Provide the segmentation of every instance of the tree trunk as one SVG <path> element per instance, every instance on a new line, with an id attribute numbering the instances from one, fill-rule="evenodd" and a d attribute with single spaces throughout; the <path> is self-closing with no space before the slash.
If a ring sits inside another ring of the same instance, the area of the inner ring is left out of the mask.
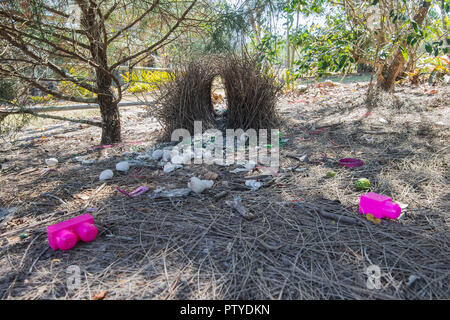
<path id="1" fill-rule="evenodd" d="M 93 60 L 100 66 L 96 68 L 96 85 L 99 92 L 97 98 L 102 118 L 102 131 L 101 144 L 109 144 L 121 142 L 121 132 L 120 115 L 118 107 L 118 102 L 114 98 L 112 87 L 113 74 L 109 71 L 107 55 L 107 46 L 101 33 L 104 28 L 101 28 L 101 19 L 95 15 L 98 9 L 96 2 L 84 0 L 76 0 L 82 12 L 81 24 L 85 27 L 88 32 L 88 37 L 90 44 L 90 49 Z"/>
<path id="2" fill-rule="evenodd" d="M 107 144 L 116 143 L 121 141 L 121 130 L 120 115 L 118 106 L 118 102 L 114 101 L 114 97 L 111 85 L 112 85 L 112 81 L 111 74 L 102 70 L 96 70 L 97 86 L 102 93 L 98 95 L 98 103 L 100 108 L 102 119 L 102 131 L 101 144 Z"/>
<path id="3" fill-rule="evenodd" d="M 449 46 L 449 44 L 447 42 L 448 37 L 449 37 L 448 33 L 447 22 L 447 15 L 444 2 L 442 2 L 441 11 L 441 20 L 443 29 L 443 33 L 444 45 L 447 49 Z"/>
<path id="4" fill-rule="evenodd" d="M 250 24 L 254 33 L 256 42 L 259 47 L 261 44 L 261 37 L 259 21 L 256 21 L 255 15 L 252 8 L 250 8 L 249 13 L 249 18 Z"/>
<path id="5" fill-rule="evenodd" d="M 411 50 L 409 52 L 409 58 L 406 66 L 404 72 L 406 73 L 410 73 L 414 72 L 415 69 L 417 64 L 417 47 L 415 48 L 411 48 Z"/>
<path id="6" fill-rule="evenodd" d="M 118 107 L 118 104 L 113 102 L 111 98 L 101 99 L 99 97 L 99 104 L 101 112 L 102 118 L 102 131 L 101 144 L 109 144 L 116 143 L 121 141 L 121 130 L 120 115 Z"/>
<path id="7" fill-rule="evenodd" d="M 290 28 L 289 21 L 289 16 L 288 18 L 289 13 L 287 13 L 287 17 L 286 32 L 286 68 L 289 69 L 290 67 L 290 50 L 289 33 Z"/>
<path id="8" fill-rule="evenodd" d="M 406 62 L 401 52 L 400 47 L 395 54 L 394 59 L 389 66 L 383 66 L 382 76 L 378 80 L 378 86 L 385 91 L 391 93 L 395 86 L 395 82 L 398 75 L 403 68 Z"/>
<path id="9" fill-rule="evenodd" d="M 394 55 L 394 59 L 392 61 L 389 65 L 384 65 L 381 75 L 378 79 L 378 87 L 385 91 L 390 93 L 394 90 L 396 78 L 403 69 L 406 62 L 404 58 L 402 53 L 401 46 L 407 47 L 406 41 L 403 41 L 402 45 L 398 47 Z M 425 2 L 420 8 L 418 12 L 415 16 L 413 20 L 417 23 L 418 26 L 421 26 L 427 15 L 429 9 L 431 5 L 431 2 Z"/>

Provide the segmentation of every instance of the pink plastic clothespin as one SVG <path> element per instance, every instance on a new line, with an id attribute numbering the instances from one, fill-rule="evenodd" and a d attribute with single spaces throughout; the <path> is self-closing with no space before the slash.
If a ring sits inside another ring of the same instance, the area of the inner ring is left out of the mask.
<path id="1" fill-rule="evenodd" d="M 350 168 L 355 167 L 359 167 L 364 165 L 362 164 L 364 164 L 362 160 L 353 158 L 343 158 L 338 161 L 339 165 Z"/>
<path id="2" fill-rule="evenodd" d="M 379 194 L 371 192 L 361 195 L 360 200 L 360 205 L 359 212 L 362 214 L 371 214 L 375 217 L 379 219 L 386 218 L 393 219 L 397 219 L 401 214 L 401 210 L 400 206 L 392 201 L 392 199 L 384 195 Z"/>
<path id="3" fill-rule="evenodd" d="M 148 191 L 149 189 L 148 187 L 142 186 L 138 188 L 130 193 L 126 192 L 126 191 L 121 189 L 117 187 L 115 189 L 123 194 L 128 196 L 132 198 L 136 197 Z"/>
<path id="4" fill-rule="evenodd" d="M 98 230 L 94 224 L 93 217 L 89 214 L 85 214 L 47 227 L 48 239 L 50 247 L 54 250 L 60 249 L 61 250 L 68 250 L 74 247 L 80 238 L 82 241 L 87 242 L 94 240 L 98 234 Z"/>

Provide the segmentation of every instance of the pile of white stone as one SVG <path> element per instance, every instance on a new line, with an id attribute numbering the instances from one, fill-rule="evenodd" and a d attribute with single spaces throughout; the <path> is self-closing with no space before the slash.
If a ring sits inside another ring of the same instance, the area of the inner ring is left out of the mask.
<path id="1" fill-rule="evenodd" d="M 131 166 L 148 166 L 161 168 L 164 174 L 169 174 L 174 171 L 192 163 L 214 163 L 217 165 L 226 166 L 225 161 L 214 161 L 212 153 L 215 145 L 213 136 L 206 134 L 193 136 L 189 142 L 181 142 L 176 145 L 155 147 L 145 152 L 126 152 L 121 155 L 129 159 L 127 160 L 118 162 L 115 167 L 116 172 L 127 173 Z M 186 188 L 173 190 L 155 190 L 154 197 L 167 197 L 183 195 L 190 192 L 201 193 L 205 190 L 211 188 L 214 184 L 213 180 L 203 180 L 192 176 Z M 252 161 L 248 161 L 231 171 L 233 173 L 250 172 L 254 170 L 257 164 Z M 108 169 L 101 172 L 99 176 L 100 181 L 111 179 L 114 177 L 114 170 Z M 258 190 L 263 184 L 255 180 L 248 180 L 245 185 L 250 189 L 254 191 Z M 80 157 L 75 159 L 83 164 L 91 164 L 91 162 L 87 163 L 85 158 Z M 241 140 L 247 138 L 241 136 Z M 194 148 L 191 147 L 193 142 Z"/>

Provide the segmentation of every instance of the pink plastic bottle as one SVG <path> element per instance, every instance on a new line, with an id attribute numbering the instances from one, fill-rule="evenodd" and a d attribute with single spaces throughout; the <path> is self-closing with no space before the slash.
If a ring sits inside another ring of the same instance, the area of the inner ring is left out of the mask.
<path id="1" fill-rule="evenodd" d="M 400 216 L 401 212 L 401 207 L 397 204 L 392 202 L 392 199 L 384 195 L 369 192 L 369 193 L 361 195 L 360 200 L 360 207 L 359 212 L 362 214 L 371 214 L 375 217 L 379 219 L 386 218 L 392 219 L 396 219 Z"/>
<path id="2" fill-rule="evenodd" d="M 80 238 L 82 241 L 87 242 L 94 240 L 96 238 L 98 231 L 94 224 L 93 217 L 89 214 L 85 214 L 47 227 L 48 239 L 50 247 L 54 250 L 60 249 L 61 250 L 68 250 L 74 247 Z"/>

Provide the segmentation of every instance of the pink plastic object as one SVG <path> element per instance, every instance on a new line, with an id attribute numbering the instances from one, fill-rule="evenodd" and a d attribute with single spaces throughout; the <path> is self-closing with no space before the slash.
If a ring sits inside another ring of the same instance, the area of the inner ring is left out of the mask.
<path id="1" fill-rule="evenodd" d="M 385 218 L 394 219 L 398 218 L 401 213 L 401 209 L 399 205 L 392 202 L 392 199 L 384 195 L 369 192 L 369 193 L 361 195 L 360 200 L 360 205 L 359 212 L 362 214 L 371 214 L 375 217 L 379 219 Z"/>
<path id="2" fill-rule="evenodd" d="M 346 167 L 359 167 L 364 165 L 362 164 L 364 164 L 362 160 L 353 158 L 343 158 L 338 161 L 339 165 Z"/>
<path id="3" fill-rule="evenodd" d="M 74 247 L 80 238 L 82 241 L 87 242 L 94 240 L 96 238 L 98 231 L 94 224 L 93 217 L 89 214 L 85 214 L 47 227 L 48 239 L 50 247 L 54 250 L 60 249 L 61 250 L 68 250 Z"/>
<path id="4" fill-rule="evenodd" d="M 142 186 L 138 188 L 130 193 L 126 192 L 126 191 L 116 187 L 115 189 L 123 194 L 128 196 L 132 198 L 136 197 L 148 191 L 149 189 L 148 187 Z"/>

